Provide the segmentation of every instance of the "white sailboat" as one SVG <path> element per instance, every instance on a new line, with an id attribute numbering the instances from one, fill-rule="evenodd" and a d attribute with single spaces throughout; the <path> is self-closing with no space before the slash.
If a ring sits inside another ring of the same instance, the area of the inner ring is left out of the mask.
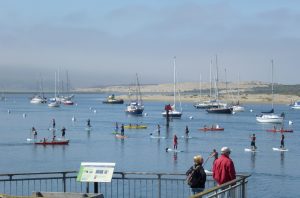
<path id="1" fill-rule="evenodd" d="M 180 111 L 176 110 L 176 94 L 177 90 L 176 83 L 177 85 L 176 78 L 176 58 L 175 56 L 173 61 L 174 73 L 174 78 L 173 95 L 173 104 L 170 109 L 168 113 L 169 115 L 169 117 L 174 118 L 181 118 L 182 114 L 182 109 L 180 97 L 180 93 L 178 90 L 179 100 Z M 162 114 L 165 118 L 167 115 L 166 111 L 165 110 L 163 113 L 162 111 Z"/>
<path id="2" fill-rule="evenodd" d="M 57 96 L 56 93 L 57 95 L 57 84 L 56 86 L 57 82 L 57 78 L 56 80 L 57 76 L 56 78 L 56 71 L 55 74 L 55 88 L 54 95 L 55 93 L 54 100 L 51 100 L 49 104 L 48 103 L 48 107 L 52 107 L 50 108 L 55 107 L 60 107 L 60 101 L 56 100 Z"/>
<path id="3" fill-rule="evenodd" d="M 237 103 L 232 106 L 233 110 L 233 112 L 244 112 L 245 110 L 245 108 L 244 107 L 240 105 L 239 101 L 240 97 L 240 92 L 239 87 L 240 83 L 240 79 L 238 76 L 238 98 Z"/>
<path id="4" fill-rule="evenodd" d="M 141 94 L 139 81 L 138 76 L 136 73 L 136 89 L 135 91 L 136 99 L 130 102 L 130 104 L 128 104 L 126 109 L 125 110 L 126 113 L 132 115 L 142 115 L 144 108 L 143 102 Z"/>
<path id="5" fill-rule="evenodd" d="M 274 95 L 273 76 L 273 60 L 271 60 L 272 68 L 272 89 L 271 87 L 272 93 L 272 107 L 271 111 L 267 112 L 263 112 L 259 115 L 256 116 L 256 120 L 261 123 L 282 123 L 284 119 L 284 113 L 283 113 L 280 115 L 274 113 L 274 105 L 273 103 L 274 99 Z"/>
<path id="6" fill-rule="evenodd" d="M 40 91 L 40 93 L 33 96 L 30 101 L 31 104 L 38 104 L 47 103 L 47 99 L 44 95 L 43 88 L 43 83 L 42 78 L 40 83 L 38 83 L 38 84 Z"/>

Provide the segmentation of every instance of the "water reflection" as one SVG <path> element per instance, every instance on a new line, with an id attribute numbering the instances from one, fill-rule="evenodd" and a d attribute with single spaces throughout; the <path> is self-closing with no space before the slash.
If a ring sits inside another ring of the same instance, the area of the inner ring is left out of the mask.
<path id="1" fill-rule="evenodd" d="M 254 169 L 255 169 L 256 153 L 257 152 L 251 152 L 251 168 Z"/>
<path id="2" fill-rule="evenodd" d="M 173 157 L 174 163 L 177 164 L 177 152 L 174 152 Z"/>
<path id="3" fill-rule="evenodd" d="M 284 168 L 284 162 L 285 156 L 285 152 L 280 152 L 280 162 L 281 168 Z"/>

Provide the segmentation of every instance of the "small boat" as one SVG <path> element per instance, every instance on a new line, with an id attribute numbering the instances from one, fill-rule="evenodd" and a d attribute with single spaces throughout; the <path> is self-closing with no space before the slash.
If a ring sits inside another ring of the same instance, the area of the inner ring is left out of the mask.
<path id="1" fill-rule="evenodd" d="M 34 144 L 39 145 L 67 145 L 69 144 L 69 140 L 67 139 L 61 139 L 53 140 L 49 141 L 45 139 L 42 140 L 38 141 L 40 142 L 34 142 Z"/>
<path id="2" fill-rule="evenodd" d="M 293 129 L 268 129 L 265 131 L 270 132 L 282 132 L 280 133 L 287 132 L 293 132 Z"/>
<path id="3" fill-rule="evenodd" d="M 65 105 L 74 105 L 74 102 L 71 100 L 63 100 L 62 104 L 63 103 Z"/>
<path id="4" fill-rule="evenodd" d="M 124 125 L 124 128 L 127 129 L 147 129 L 147 126 L 145 125 Z"/>
<path id="5" fill-rule="evenodd" d="M 206 126 L 202 128 L 201 128 L 198 130 L 205 131 L 224 131 L 224 128 L 219 127 L 219 125 L 214 125 L 211 127 L 206 127 Z"/>
<path id="6" fill-rule="evenodd" d="M 291 104 L 291 108 L 294 109 L 300 109 L 300 101 L 296 101 L 292 106 Z"/>
<path id="7" fill-rule="evenodd" d="M 44 97 L 39 95 L 35 95 L 35 96 L 31 98 L 30 103 L 35 104 L 40 104 L 47 103 L 47 99 Z"/>
<path id="8" fill-rule="evenodd" d="M 113 94 L 109 96 L 108 96 L 107 100 L 106 100 L 101 103 L 106 104 L 123 104 L 124 102 L 124 100 L 122 99 L 116 99 L 114 94 Z"/>
<path id="9" fill-rule="evenodd" d="M 48 107 L 52 108 L 53 106 L 53 108 L 58 107 L 60 107 L 60 103 L 57 101 L 53 101 L 55 102 L 50 102 L 48 105 Z"/>

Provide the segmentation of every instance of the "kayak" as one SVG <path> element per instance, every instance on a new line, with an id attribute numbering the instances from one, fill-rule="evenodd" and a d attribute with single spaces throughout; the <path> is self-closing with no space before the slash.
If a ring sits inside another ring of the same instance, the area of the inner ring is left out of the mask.
<path id="1" fill-rule="evenodd" d="M 224 128 L 213 128 L 203 127 L 205 128 L 200 128 L 199 130 L 207 132 L 205 131 L 224 131 Z"/>
<path id="2" fill-rule="evenodd" d="M 124 128 L 127 129 L 147 129 L 147 126 L 145 125 L 125 125 Z"/>
<path id="3" fill-rule="evenodd" d="M 265 131 L 270 132 L 282 132 L 280 133 L 287 132 L 293 132 L 293 129 L 268 129 Z"/>
<path id="4" fill-rule="evenodd" d="M 41 140 L 38 142 L 34 142 L 34 144 L 39 145 L 65 145 L 69 144 L 69 140 L 65 139 L 65 140 L 60 139 L 62 140 L 58 140 L 50 141 L 47 140 L 43 141 L 45 140 Z"/>
<path id="5" fill-rule="evenodd" d="M 124 139 L 128 137 L 127 136 L 121 135 L 120 134 L 116 134 L 115 137 L 120 139 Z"/>

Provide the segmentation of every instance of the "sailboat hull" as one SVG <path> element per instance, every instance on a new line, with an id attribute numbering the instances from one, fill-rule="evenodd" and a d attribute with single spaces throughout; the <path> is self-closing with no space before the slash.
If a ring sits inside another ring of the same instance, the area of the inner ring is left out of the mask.
<path id="1" fill-rule="evenodd" d="M 169 112 L 169 117 L 172 118 L 181 118 L 182 114 L 181 112 L 176 112 L 178 111 L 174 112 L 173 111 Z M 162 113 L 163 117 L 166 117 L 167 116 L 166 112 L 164 112 Z"/>
<path id="2" fill-rule="evenodd" d="M 232 108 L 212 108 L 205 110 L 209 113 L 222 114 L 232 114 L 233 110 Z"/>
<path id="3" fill-rule="evenodd" d="M 259 116 L 256 116 L 256 118 L 257 122 L 264 123 L 282 123 L 284 119 L 284 118 L 278 115 L 274 114 L 263 114 Z"/>

